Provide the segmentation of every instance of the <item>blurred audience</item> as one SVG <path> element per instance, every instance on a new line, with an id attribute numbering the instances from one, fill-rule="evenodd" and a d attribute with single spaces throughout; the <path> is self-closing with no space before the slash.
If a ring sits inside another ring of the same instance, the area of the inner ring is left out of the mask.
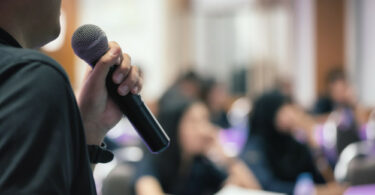
<path id="1" fill-rule="evenodd" d="M 171 145 L 167 150 L 158 155 L 147 155 L 136 170 L 136 175 L 134 179 L 136 195 L 147 195 L 151 194 L 156 195 L 165 193 L 179 195 L 189 195 L 212 194 L 227 184 L 232 184 L 247 188 L 259 189 L 259 185 L 249 169 L 239 160 L 234 158 L 230 158 L 225 155 L 217 140 L 217 131 L 210 122 L 210 116 L 207 107 L 201 102 L 192 100 L 180 93 L 174 93 L 170 96 L 166 95 L 163 98 L 164 103 L 160 105 L 158 119 L 171 139 Z"/>
<path id="2" fill-rule="evenodd" d="M 305 125 L 300 121 L 304 115 L 298 112 L 294 105 L 291 104 L 289 99 L 279 91 L 273 91 L 267 92 L 258 98 L 253 106 L 252 112 L 250 116 L 250 132 L 248 140 L 244 150 L 241 155 L 246 164 L 250 167 L 264 190 L 292 194 L 296 185 L 297 179 L 301 174 L 306 173 L 310 174 L 315 186 L 316 194 L 342 194 L 344 189 L 336 183 L 327 183 L 318 170 L 308 146 L 294 138 L 295 130 Z M 313 123 L 305 123 L 308 125 Z"/>
<path id="3" fill-rule="evenodd" d="M 177 195 L 192 194 L 213 194 L 228 184 L 235 185 L 250 189 L 258 189 L 289 194 L 301 194 L 301 189 L 306 188 L 306 180 L 310 186 L 309 190 L 319 195 L 335 195 L 342 194 L 347 187 L 335 182 L 332 171 L 342 150 L 349 144 L 366 138 L 363 134 L 362 129 L 369 129 L 370 125 L 362 127 L 364 113 L 355 97 L 353 88 L 349 84 L 344 73 L 340 70 L 332 70 L 327 79 L 327 92 L 325 96 L 320 97 L 315 106 L 312 115 L 292 101 L 292 84 L 287 78 L 279 79 L 274 90 L 266 92 L 255 101 L 249 119 L 249 133 L 242 134 L 244 146 L 239 158 L 229 155 L 223 147 L 228 147 L 219 138 L 223 131 L 219 134 L 218 127 L 223 129 L 232 128 L 227 117 L 227 108 L 230 96 L 225 85 L 211 78 L 203 79 L 194 72 L 189 72 L 185 74 L 165 92 L 159 101 L 157 116 L 159 121 L 171 139 L 171 145 L 167 150 L 158 155 L 152 155 L 147 152 L 143 160 L 138 164 L 131 182 L 134 194 L 142 195 L 147 194 L 173 194 Z M 235 139 L 236 145 L 241 139 Z"/>

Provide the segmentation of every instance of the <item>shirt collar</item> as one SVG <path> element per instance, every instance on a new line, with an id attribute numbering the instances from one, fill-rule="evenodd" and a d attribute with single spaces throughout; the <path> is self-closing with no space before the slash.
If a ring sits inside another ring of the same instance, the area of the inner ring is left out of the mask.
<path id="1" fill-rule="evenodd" d="M 21 48 L 21 46 L 9 33 L 4 30 L 0 28 L 0 44 L 7 45 L 9 46 Z"/>

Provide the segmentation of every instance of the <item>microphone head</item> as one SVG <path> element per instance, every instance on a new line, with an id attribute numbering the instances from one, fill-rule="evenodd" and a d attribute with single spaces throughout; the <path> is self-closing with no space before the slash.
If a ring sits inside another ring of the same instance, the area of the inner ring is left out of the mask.
<path id="1" fill-rule="evenodd" d="M 108 48 L 108 41 L 106 35 L 102 29 L 95 25 L 91 24 L 87 24 L 78 28 L 73 34 L 71 44 L 75 54 L 85 61 L 93 67 L 94 67 L 96 62 L 107 52 Z"/>

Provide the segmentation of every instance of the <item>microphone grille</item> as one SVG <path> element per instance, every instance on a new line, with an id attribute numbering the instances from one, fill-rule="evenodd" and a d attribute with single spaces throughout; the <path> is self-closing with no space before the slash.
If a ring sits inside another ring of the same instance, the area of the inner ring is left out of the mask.
<path id="1" fill-rule="evenodd" d="M 92 66 L 94 66 L 96 62 L 100 59 L 100 57 L 104 55 L 108 49 L 108 41 L 106 35 L 102 29 L 95 25 L 91 24 L 87 24 L 80 27 L 73 33 L 71 44 L 75 54 Z"/>

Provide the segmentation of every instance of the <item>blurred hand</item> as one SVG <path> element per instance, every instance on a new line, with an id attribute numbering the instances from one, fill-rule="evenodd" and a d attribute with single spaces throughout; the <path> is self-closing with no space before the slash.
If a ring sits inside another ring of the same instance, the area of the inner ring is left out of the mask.
<path id="1" fill-rule="evenodd" d="M 313 117 L 312 117 L 301 108 L 296 105 L 289 104 L 291 105 L 286 105 L 281 108 L 277 115 L 277 125 L 280 131 L 293 135 L 297 139 L 304 139 L 310 146 L 315 147 L 318 145 L 315 139 L 315 135 L 314 130 L 317 124 Z"/>
<path id="2" fill-rule="evenodd" d="M 204 155 L 209 159 L 215 163 L 221 166 L 225 166 L 229 163 L 228 162 L 230 159 L 225 152 L 223 147 L 220 142 L 219 137 L 219 130 L 217 129 L 215 129 L 210 136 L 210 139 L 207 139 L 207 146 L 205 150 L 205 154 Z"/>
<path id="3" fill-rule="evenodd" d="M 300 115 L 295 107 L 296 106 L 289 104 L 291 105 L 285 105 L 281 107 L 277 114 L 276 121 L 277 128 L 281 131 L 285 133 L 293 133 L 294 131 L 299 129 L 300 123 Z"/>
<path id="4" fill-rule="evenodd" d="M 294 113 L 295 113 L 295 122 L 294 124 L 296 129 L 302 129 L 306 131 L 307 131 L 313 126 L 317 123 L 316 122 L 312 116 L 311 116 L 307 113 L 301 108 L 297 106 L 293 106 L 292 108 Z"/>
<path id="5" fill-rule="evenodd" d="M 136 94 L 141 90 L 143 80 L 137 67 L 131 65 L 131 59 L 127 54 L 123 54 L 117 43 L 113 42 L 109 42 L 109 50 L 99 60 L 93 69 L 90 68 L 87 72 L 83 86 L 78 97 L 78 102 L 85 131 L 87 144 L 92 144 L 99 145 L 108 131 L 117 124 L 122 117 L 123 113 L 108 95 L 106 87 L 106 78 L 111 66 L 115 65 L 119 65 L 119 66 L 114 73 L 112 78 L 114 83 L 119 84 L 118 93 L 123 96 L 130 92 Z"/>
<path id="6" fill-rule="evenodd" d="M 225 168 L 229 175 L 225 183 L 228 185 L 234 185 L 245 188 L 252 189 L 256 189 L 260 190 L 261 188 L 259 183 L 254 175 L 250 169 L 239 159 L 235 157 L 231 157 L 226 154 L 222 145 L 219 139 L 218 132 L 217 130 L 213 135 L 212 133 L 212 138 L 208 148 L 206 152 L 206 156 L 214 163 L 219 166 Z"/>
<path id="7" fill-rule="evenodd" d="M 346 186 L 339 185 L 339 184 L 335 182 L 331 182 L 325 185 L 320 185 L 316 187 L 316 194 L 319 195 L 340 195 L 344 194 L 344 193 L 347 188 Z"/>

